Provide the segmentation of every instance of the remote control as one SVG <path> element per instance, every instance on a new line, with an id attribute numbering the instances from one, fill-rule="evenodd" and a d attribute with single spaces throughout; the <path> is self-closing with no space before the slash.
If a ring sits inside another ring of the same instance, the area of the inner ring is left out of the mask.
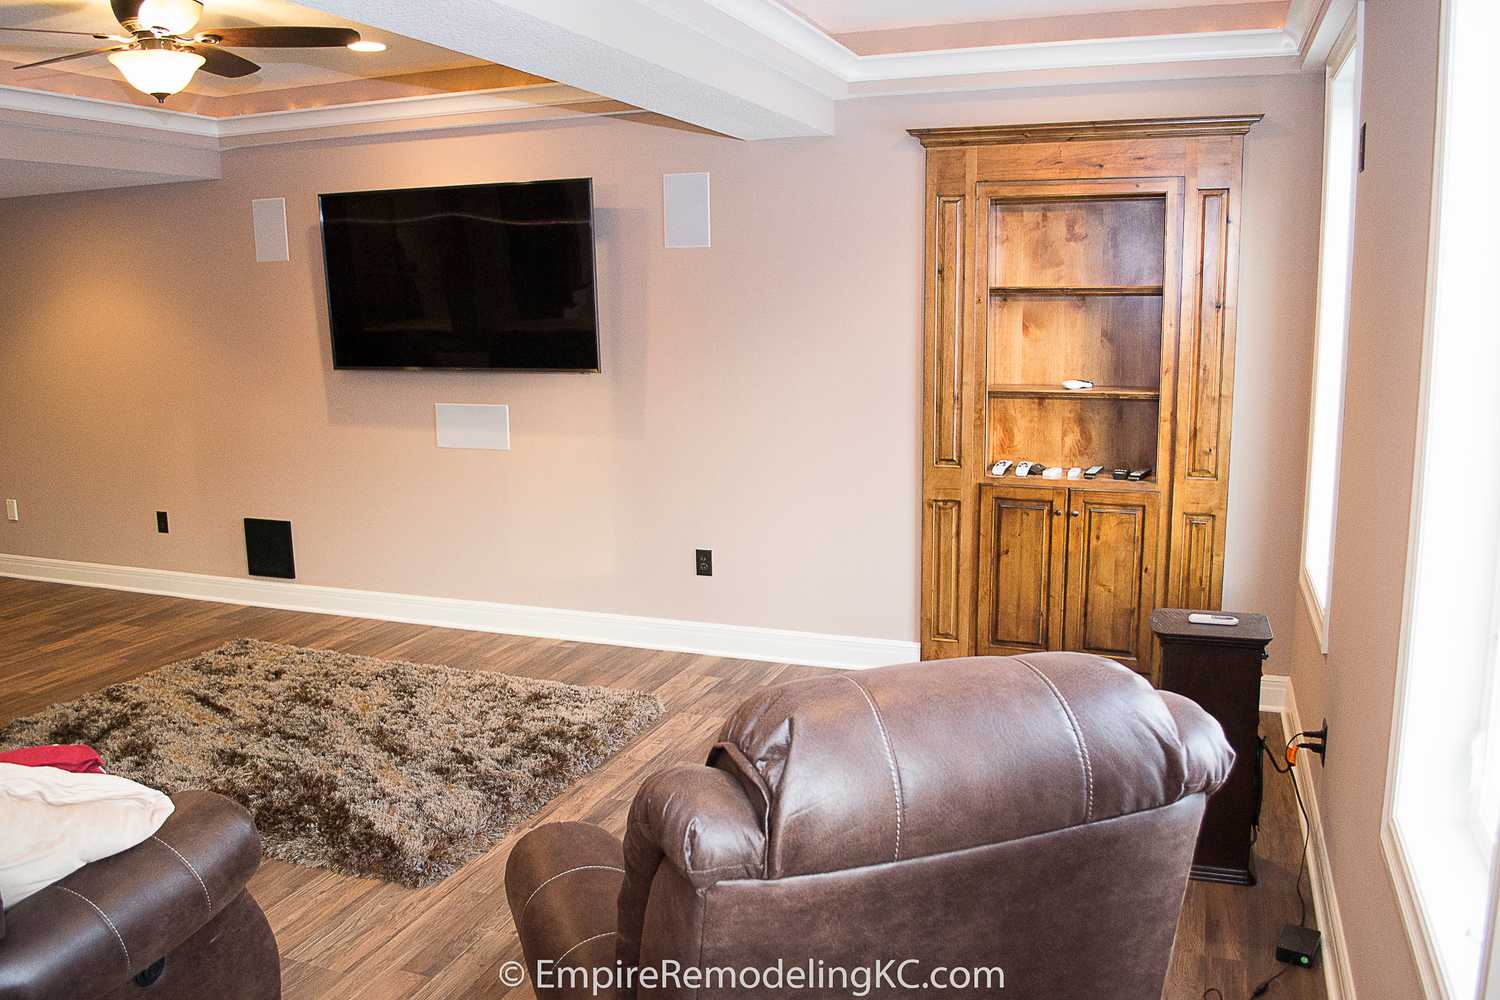
<path id="1" fill-rule="evenodd" d="M 1061 384 L 1063 388 L 1070 391 L 1081 391 L 1091 389 L 1095 386 L 1091 380 L 1077 379 L 1066 379 Z"/>
<path id="2" fill-rule="evenodd" d="M 1067 479 L 1072 480 L 1078 480 L 1082 478 L 1083 471 L 1081 467 L 1070 467 L 1067 472 Z"/>
<path id="3" fill-rule="evenodd" d="M 1048 479 L 1062 479 L 1065 471 L 1060 467 L 1048 467 L 1043 470 L 1042 477 Z"/>
<path id="4" fill-rule="evenodd" d="M 991 475 L 998 477 L 1003 477 L 1012 465 L 1012 460 L 1003 460 L 995 463 L 991 470 Z"/>
<path id="5" fill-rule="evenodd" d="M 1188 618 L 1189 623 L 1200 625 L 1233 626 L 1239 624 L 1239 618 L 1230 615 L 1203 613 L 1189 613 Z"/>
<path id="6" fill-rule="evenodd" d="M 1033 464 L 1029 461 L 1020 461 L 1015 468 L 1015 475 L 1019 478 L 1023 478 L 1027 476 Z"/>
<path id="7" fill-rule="evenodd" d="M 1128 478 L 1133 481 L 1140 481 L 1150 474 L 1152 468 L 1146 467 L 1129 471 Z"/>
<path id="8" fill-rule="evenodd" d="M 1045 467 L 1043 463 L 1035 461 L 1033 461 L 1030 468 L 1029 475 L 1034 476 L 1044 476 Z"/>
<path id="9" fill-rule="evenodd" d="M 1084 470 L 1083 475 L 1085 479 L 1094 479 L 1103 468 L 1101 465 L 1093 465 Z"/>
<path id="10" fill-rule="evenodd" d="M 1124 480 L 1128 478 L 1129 470 L 1125 468 L 1116 468 L 1112 470 L 1112 478 L 1116 480 Z"/>

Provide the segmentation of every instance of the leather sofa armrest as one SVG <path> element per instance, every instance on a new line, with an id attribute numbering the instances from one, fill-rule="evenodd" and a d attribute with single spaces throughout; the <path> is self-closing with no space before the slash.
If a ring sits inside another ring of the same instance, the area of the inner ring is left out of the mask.
<path id="1" fill-rule="evenodd" d="M 663 857 L 699 890 L 727 878 L 765 878 L 766 844 L 763 821 L 735 777 L 720 769 L 695 765 L 678 765 L 656 773 L 643 783 L 632 804 L 625 842 L 627 878 L 653 870 Z"/>
<path id="2" fill-rule="evenodd" d="M 1175 722 L 1184 752 L 1184 795 L 1202 792 L 1211 796 L 1227 781 L 1236 759 L 1236 754 L 1229 744 L 1218 721 L 1193 701 L 1173 692 L 1159 691 L 1159 695 L 1166 705 Z"/>
<path id="3" fill-rule="evenodd" d="M 211 793 L 190 791 L 173 796 L 175 811 L 156 834 L 127 851 L 93 863 L 17 904 L 5 917 L 8 931 L 0 942 L 0 998 L 87 996 L 114 990 L 176 948 L 239 896 L 261 860 L 261 842 L 248 813 L 233 801 Z"/>
<path id="4" fill-rule="evenodd" d="M 619 896 L 619 959 L 628 966 L 638 965 L 642 935 L 651 888 L 661 863 L 665 860 L 699 890 L 725 879 L 765 878 L 766 867 L 766 839 L 763 822 L 735 776 L 717 768 L 695 765 L 679 765 L 659 771 L 644 782 L 633 800 L 624 843 L 625 877 Z"/>
<path id="5" fill-rule="evenodd" d="M 595 1000 L 586 982 L 562 983 L 541 974 L 541 962 L 556 967 L 595 968 L 612 966 L 615 958 L 617 902 L 624 873 L 620 840 L 600 827 L 580 822 L 561 822 L 542 825 L 523 836 L 511 851 L 505 869 L 505 886 L 508 903 L 538 1000 Z"/>

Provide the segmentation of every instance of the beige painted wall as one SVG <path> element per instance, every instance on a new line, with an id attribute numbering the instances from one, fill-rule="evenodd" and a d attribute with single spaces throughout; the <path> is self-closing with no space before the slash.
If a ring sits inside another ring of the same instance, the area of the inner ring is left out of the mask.
<path id="1" fill-rule="evenodd" d="M 0 496 L 20 499 L 23 521 L 0 524 L 0 552 L 243 576 L 242 515 L 294 520 L 300 580 L 307 583 L 901 639 L 916 639 L 922 154 L 905 127 L 1265 111 L 1249 140 L 1226 602 L 1269 611 L 1278 628 L 1291 627 L 1313 293 L 1322 91 L 1316 74 L 856 102 L 842 106 L 837 137 L 745 144 L 674 129 L 611 121 L 400 141 L 300 144 L 225 153 L 223 181 L 0 202 L 1 268 Z M 330 367 L 315 196 L 320 191 L 572 176 L 595 178 L 605 375 L 333 372 Z M 680 169 L 712 172 L 714 248 L 661 249 L 661 173 Z M 509 403 L 515 449 L 508 454 L 435 449 L 433 402 Z M 249 199 L 286 197 L 293 251 L 291 264 L 253 263 Z M 715 577 L 693 576 L 692 548 L 715 550 Z M 155 534 L 152 511 L 171 512 L 172 534 Z"/>
<path id="2" fill-rule="evenodd" d="M 1303 723 L 1314 727 L 1326 716 L 1331 726 L 1327 770 L 1314 776 L 1358 990 L 1362 997 L 1420 997 L 1422 993 L 1380 845 L 1414 471 L 1419 369 L 1422 351 L 1436 98 L 1439 5 L 1421 0 L 1367 4 L 1361 111 L 1367 127 L 1367 168 L 1358 180 L 1352 296 L 1328 657 L 1324 657 L 1304 605 L 1295 617 L 1293 682 Z"/>

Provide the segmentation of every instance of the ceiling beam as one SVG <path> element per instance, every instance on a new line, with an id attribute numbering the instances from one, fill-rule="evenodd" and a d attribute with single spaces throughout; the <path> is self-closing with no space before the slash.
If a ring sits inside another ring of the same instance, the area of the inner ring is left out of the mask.
<path id="1" fill-rule="evenodd" d="M 834 100 L 846 94 L 846 82 L 701 0 L 431 0 L 418 4 L 404 0 L 302 0 L 304 5 L 456 51 L 526 71 L 745 140 L 831 134 L 834 129 Z"/>

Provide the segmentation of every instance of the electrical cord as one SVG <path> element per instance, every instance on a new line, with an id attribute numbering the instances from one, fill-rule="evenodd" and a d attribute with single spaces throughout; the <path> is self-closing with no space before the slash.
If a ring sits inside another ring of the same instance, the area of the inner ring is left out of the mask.
<path id="1" fill-rule="evenodd" d="M 1302 883 L 1306 869 L 1311 830 L 1311 821 L 1302 797 L 1292 761 L 1288 760 L 1286 766 L 1280 767 L 1265 738 L 1261 737 L 1258 742 L 1260 750 L 1277 773 L 1289 775 L 1304 826 L 1304 836 L 1295 888 L 1299 902 L 1298 926 L 1305 926 L 1307 911 L 1307 902 L 1302 890 Z M 1253 987 L 1248 1000 L 1254 1000 L 1265 995 L 1276 981 L 1294 966 L 1288 964 Z M 1218 1000 L 1226 1000 L 1219 987 L 1210 987 L 1202 993 L 1202 1000 L 1210 1000 L 1210 996 L 1216 996 Z M 1292 736 L 1293 741 L 1309 734 L 1304 732 Z M 1283 759 L 1287 755 L 1284 748 Z"/>
<path id="2" fill-rule="evenodd" d="M 1293 765 L 1289 762 L 1284 768 L 1277 766 L 1275 755 L 1271 754 L 1267 741 L 1262 737 L 1260 741 L 1260 747 L 1274 769 L 1279 773 L 1288 775 L 1291 781 L 1298 807 L 1303 819 L 1304 837 L 1295 887 L 1299 902 L 1299 913 L 1298 926 L 1305 926 L 1307 911 L 1307 901 L 1302 888 L 1302 883 L 1305 875 L 1311 830 L 1311 821 L 1303 799 Z M 1303 735 L 1299 733 L 1293 737 L 1294 740 Z"/>

